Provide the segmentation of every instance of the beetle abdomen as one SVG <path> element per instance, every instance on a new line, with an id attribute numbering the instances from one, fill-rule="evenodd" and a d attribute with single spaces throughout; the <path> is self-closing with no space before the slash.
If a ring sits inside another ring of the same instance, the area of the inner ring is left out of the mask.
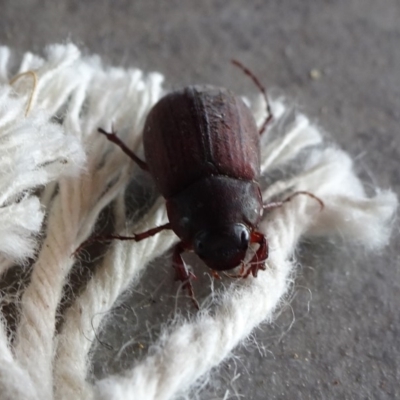
<path id="1" fill-rule="evenodd" d="M 214 175 L 222 175 L 238 179 L 249 180 L 257 179 L 259 175 L 259 135 L 253 116 L 248 108 L 241 99 L 226 89 L 206 85 L 202 86 L 190 86 L 179 91 L 172 92 L 161 99 L 152 109 L 147 117 L 144 129 L 144 144 L 146 161 L 150 171 L 159 189 L 163 195 L 167 199 L 183 190 L 188 186 L 202 178 Z"/>

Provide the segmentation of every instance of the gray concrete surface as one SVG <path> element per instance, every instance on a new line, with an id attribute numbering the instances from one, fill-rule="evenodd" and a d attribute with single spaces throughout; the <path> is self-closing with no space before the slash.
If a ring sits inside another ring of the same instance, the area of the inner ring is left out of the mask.
<path id="1" fill-rule="evenodd" d="M 0 42 L 21 51 L 40 51 L 47 44 L 71 39 L 93 53 L 98 53 L 114 65 L 133 66 L 164 72 L 168 85 L 173 87 L 191 83 L 212 83 L 228 87 L 239 93 L 254 93 L 253 84 L 228 63 L 232 57 L 242 60 L 269 86 L 281 90 L 329 132 L 334 140 L 354 156 L 359 170 L 365 180 L 400 193 L 399 166 L 400 144 L 400 3 L 396 0 L 345 0 L 297 1 L 293 0 L 255 1 L 236 0 L 226 1 L 89 0 L 85 1 L 0 0 Z M 298 252 L 302 265 L 297 281 L 296 296 L 274 325 L 262 327 L 253 334 L 259 346 L 250 343 L 234 351 L 237 358 L 226 362 L 212 374 L 212 383 L 200 394 L 201 399 L 223 399 L 226 389 L 247 399 L 400 399 L 400 320 L 399 316 L 400 288 L 399 228 L 397 224 L 391 245 L 379 254 L 367 254 L 351 245 L 326 241 L 302 244 Z M 96 355 L 95 374 L 101 376 L 108 370 L 118 370 L 146 352 L 146 344 L 156 337 L 160 325 L 174 312 L 170 302 L 159 301 L 176 293 L 169 270 L 149 268 L 147 283 L 133 291 L 129 304 L 140 304 L 137 310 L 143 323 L 152 328 L 139 331 L 129 309 L 120 309 L 116 314 L 116 322 L 102 337 L 114 346 Z M 137 335 L 140 346 L 130 347 L 120 358 L 116 355 L 121 343 Z M 159 284 L 160 278 L 164 283 L 151 303 L 148 296 Z M 321 71 L 321 79 L 310 79 L 310 71 L 315 68 Z M 241 374 L 233 383 L 232 377 Z"/>

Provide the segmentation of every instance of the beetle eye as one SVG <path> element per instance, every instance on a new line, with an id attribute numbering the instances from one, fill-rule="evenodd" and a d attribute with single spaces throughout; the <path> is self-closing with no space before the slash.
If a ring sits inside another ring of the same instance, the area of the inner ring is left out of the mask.
<path id="1" fill-rule="evenodd" d="M 204 245 L 203 240 L 205 236 L 203 232 L 202 234 L 198 235 L 199 236 L 195 239 L 194 244 L 195 251 L 197 254 L 201 254 L 204 249 Z"/>
<path id="2" fill-rule="evenodd" d="M 247 248 L 249 243 L 249 233 L 247 229 L 244 229 L 241 234 L 241 244 L 243 248 Z"/>
<path id="3" fill-rule="evenodd" d="M 180 219 L 180 224 L 182 227 L 186 227 L 187 226 L 189 222 L 189 218 L 185 217 L 184 217 Z"/>

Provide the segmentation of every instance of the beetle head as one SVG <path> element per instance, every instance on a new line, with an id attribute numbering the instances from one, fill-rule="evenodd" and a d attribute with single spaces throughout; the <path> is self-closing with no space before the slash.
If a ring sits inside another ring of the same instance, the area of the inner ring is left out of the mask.
<path id="1" fill-rule="evenodd" d="M 178 194 L 168 199 L 166 205 L 171 228 L 181 240 L 186 248 L 194 251 L 211 269 L 219 271 L 232 269 L 240 265 L 245 258 L 249 244 L 251 234 L 258 225 L 261 218 L 263 207 L 260 189 L 257 182 L 241 180 L 223 176 L 211 176 L 196 182 Z"/>
<path id="2" fill-rule="evenodd" d="M 196 234 L 193 245 L 195 253 L 205 262 L 207 266 L 214 270 L 222 271 L 232 269 L 238 266 L 245 257 L 249 244 L 250 236 L 250 232 L 248 227 L 241 223 L 235 223 L 211 230 L 202 230 Z"/>

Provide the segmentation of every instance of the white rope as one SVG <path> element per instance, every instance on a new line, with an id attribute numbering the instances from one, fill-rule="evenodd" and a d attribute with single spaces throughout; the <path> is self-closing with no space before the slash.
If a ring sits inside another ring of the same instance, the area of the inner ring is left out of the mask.
<path id="1" fill-rule="evenodd" d="M 264 194 L 264 200 L 288 190 L 308 190 L 324 200 L 325 209 L 320 213 L 318 203 L 306 196 L 300 196 L 266 217 L 260 228 L 268 237 L 271 251 L 267 270 L 260 273 L 257 279 L 252 278 L 232 284 L 215 296 L 213 302 L 190 319 L 165 329 L 147 357 L 122 376 L 110 376 L 93 384 L 90 380 L 92 346 L 99 331 L 107 322 L 107 315 L 129 285 L 140 280 L 141 272 L 151 260 L 167 251 L 178 240 L 172 232 L 163 232 L 139 243 L 117 242 L 113 244 L 84 289 L 66 312 L 60 332 L 55 331 L 57 311 L 75 259 L 70 255 L 91 233 L 100 212 L 115 198 L 118 233 L 129 235 L 166 222 L 165 207 L 160 199 L 135 226 L 121 227 L 124 214 L 123 192 L 135 167 L 121 151 L 96 132 L 98 127 L 110 128 L 111 121 L 127 145 L 135 151 L 141 146 L 141 132 L 146 114 L 162 93 L 162 77 L 157 74 L 143 75 L 142 71 L 103 67 L 98 57 L 82 56 L 74 45 L 49 46 L 44 59 L 29 53 L 23 57 L 18 73 L 23 74 L 10 85 L 11 74 L 8 68 L 10 49 L 0 48 L 0 231 L 0 274 L 15 263 L 22 264 L 30 257 L 34 259 L 30 283 L 23 292 L 20 307 L 20 318 L 12 345 L 8 341 L 4 320 L 0 326 L 0 390 L 4 398 L 17 399 L 172 399 L 187 392 L 193 384 L 223 360 L 261 321 L 270 321 L 290 288 L 294 273 L 293 252 L 301 235 L 339 235 L 374 249 L 385 245 L 389 237 L 391 220 L 397 205 L 397 199 L 391 191 L 379 192 L 369 199 L 353 170 L 350 158 L 342 150 L 323 146 L 321 134 L 304 115 L 299 115 L 290 123 L 284 123 L 288 110 L 283 102 L 274 102 L 276 121 L 271 136 L 262 139 L 262 173 L 282 168 L 298 159 L 301 151 L 302 166 L 295 177 L 271 185 Z M 263 102 L 256 102 L 253 109 L 259 121 L 263 118 Z M 33 71 L 38 83 L 33 92 L 32 75 Z M 23 379 L 26 385 L 17 385 Z"/>

